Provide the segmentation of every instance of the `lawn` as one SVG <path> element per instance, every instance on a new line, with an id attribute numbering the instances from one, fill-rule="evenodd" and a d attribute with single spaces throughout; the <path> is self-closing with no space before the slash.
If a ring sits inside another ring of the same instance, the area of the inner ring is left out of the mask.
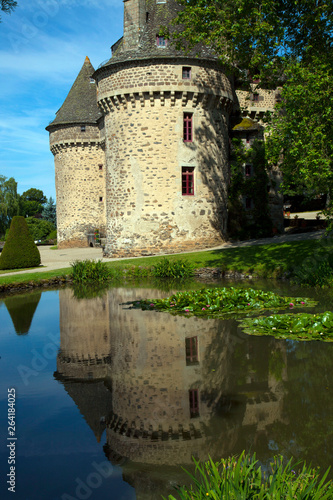
<path id="1" fill-rule="evenodd" d="M 320 261 L 323 257 L 333 255 L 333 242 L 330 237 L 323 240 L 308 240 L 232 248 L 175 255 L 169 256 L 170 259 L 186 259 L 197 268 L 208 267 L 218 267 L 224 270 L 230 270 L 253 274 L 263 277 L 278 277 L 287 271 L 291 272 L 302 264 L 309 262 Z M 7 276 L 5 272 L 0 273 L 0 285 L 12 283 L 26 282 L 52 278 L 70 274 L 72 268 L 65 268 L 54 271 L 37 271 L 33 273 L 19 275 Z M 137 275 L 141 272 L 141 268 L 148 269 L 162 258 L 159 256 L 155 256 L 109 262 L 108 266 L 121 270 L 130 269 Z"/>

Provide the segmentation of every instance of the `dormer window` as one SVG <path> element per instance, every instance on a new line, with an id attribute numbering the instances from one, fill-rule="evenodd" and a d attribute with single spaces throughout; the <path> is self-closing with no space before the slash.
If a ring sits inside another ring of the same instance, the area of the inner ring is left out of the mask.
<path id="1" fill-rule="evenodd" d="M 93 83 L 94 85 L 95 81 L 94 78 L 91 77 L 90 79 L 90 83 Z"/>
<path id="2" fill-rule="evenodd" d="M 167 46 L 167 39 L 163 36 L 161 36 L 157 35 L 156 39 L 157 47 L 164 48 Z"/>

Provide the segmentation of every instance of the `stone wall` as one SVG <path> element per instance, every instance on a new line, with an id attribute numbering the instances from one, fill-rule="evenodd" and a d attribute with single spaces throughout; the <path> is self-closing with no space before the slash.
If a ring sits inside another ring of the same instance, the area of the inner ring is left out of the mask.
<path id="1" fill-rule="evenodd" d="M 221 71 L 213 68 L 210 73 L 200 66 L 191 66 L 191 80 L 182 80 L 182 64 L 173 59 L 171 64 L 162 64 L 154 60 L 149 63 L 110 66 L 108 74 L 104 71 L 99 80 L 99 103 L 105 114 L 105 130 L 107 175 L 106 179 L 107 215 L 107 242 L 104 253 L 114 256 L 133 256 L 143 254 L 176 252 L 219 245 L 224 240 L 227 212 L 228 152 L 228 119 L 231 102 L 229 81 Z M 182 195 L 182 167 L 194 167 L 194 195 Z M 193 141 L 186 143 L 183 139 L 183 113 L 193 113 Z"/>
<path id="2" fill-rule="evenodd" d="M 105 156 L 100 140 L 99 126 L 86 125 L 83 133 L 79 124 L 71 126 L 63 126 L 50 133 L 50 146 L 55 159 L 55 178 L 57 198 L 57 220 L 58 248 L 85 246 L 89 245 L 87 235 L 97 229 L 105 234 Z"/>
<path id="3" fill-rule="evenodd" d="M 246 114 L 251 115 L 255 115 L 258 113 L 263 113 L 268 110 L 272 111 L 279 98 L 280 94 L 280 89 L 273 90 L 261 89 L 256 90 L 256 85 L 251 83 L 252 92 L 247 91 L 243 90 L 236 90 L 236 93 L 238 100 L 239 105 L 241 109 L 246 109 Z M 259 97 L 254 97 L 256 95 Z"/>

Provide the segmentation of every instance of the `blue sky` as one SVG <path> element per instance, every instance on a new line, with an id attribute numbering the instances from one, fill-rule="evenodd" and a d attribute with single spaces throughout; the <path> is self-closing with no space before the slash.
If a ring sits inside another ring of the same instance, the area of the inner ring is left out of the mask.
<path id="1" fill-rule="evenodd" d="M 55 117 L 55 112 L 60 108 L 84 62 L 85 56 L 89 57 L 95 69 L 104 61 L 109 59 L 111 54 L 110 48 L 123 34 L 123 0 L 18 0 L 18 6 L 10 16 L 2 13 L 0 27 L 1 42 L 0 49 L 0 68 L 1 82 L 0 105 L 0 175 L 14 177 L 18 184 L 18 193 L 22 193 L 32 187 L 42 190 L 47 197 L 55 197 L 54 163 L 52 154 L 49 149 L 49 135 L 45 128 Z"/>

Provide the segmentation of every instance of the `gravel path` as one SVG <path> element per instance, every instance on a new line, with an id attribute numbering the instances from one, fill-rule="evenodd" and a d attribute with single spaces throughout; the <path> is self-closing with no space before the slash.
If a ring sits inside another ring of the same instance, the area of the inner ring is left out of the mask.
<path id="1" fill-rule="evenodd" d="M 101 260 L 105 262 L 124 259 L 107 258 L 102 256 L 102 249 L 89 247 L 83 248 L 74 248 L 51 250 L 50 246 L 39 246 L 41 257 L 41 267 L 30 269 L 23 271 L 18 271 L 4 274 L 7 276 L 28 273 L 32 273 L 55 270 L 70 267 L 71 263 L 77 260 Z M 314 232 L 276 236 L 272 238 L 256 239 L 244 241 L 232 242 L 226 242 L 221 246 L 208 249 L 204 251 L 239 247 L 275 243 L 280 243 L 288 241 L 301 241 L 307 239 L 318 239 L 324 234 L 324 230 Z M 194 251 L 185 253 L 196 253 L 200 250 Z"/>

